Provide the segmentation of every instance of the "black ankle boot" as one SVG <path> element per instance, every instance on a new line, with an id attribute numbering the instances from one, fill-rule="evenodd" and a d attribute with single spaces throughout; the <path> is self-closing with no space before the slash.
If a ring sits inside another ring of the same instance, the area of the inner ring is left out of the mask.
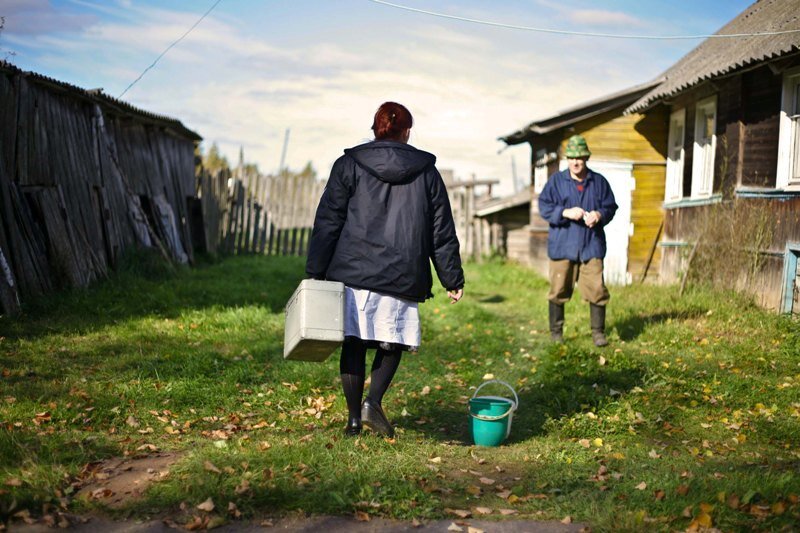
<path id="1" fill-rule="evenodd" d="M 564 310 L 564 305 L 551 302 L 549 302 L 549 325 L 552 342 L 563 343 L 563 327 L 565 319 Z"/>
<path id="2" fill-rule="evenodd" d="M 605 336 L 605 324 L 606 310 L 605 306 L 599 306 L 594 304 L 590 304 L 590 317 L 593 343 L 600 348 L 608 345 L 608 342 Z"/>
<path id="3" fill-rule="evenodd" d="M 362 405 L 361 417 L 364 425 L 368 427 L 375 432 L 390 438 L 394 437 L 394 430 L 391 424 L 388 420 L 383 411 L 381 405 L 367 397 L 364 401 Z"/>
<path id="4" fill-rule="evenodd" d="M 361 433 L 362 429 L 362 423 L 360 418 L 356 417 L 350 416 L 346 427 L 344 432 L 346 436 L 357 436 Z"/>

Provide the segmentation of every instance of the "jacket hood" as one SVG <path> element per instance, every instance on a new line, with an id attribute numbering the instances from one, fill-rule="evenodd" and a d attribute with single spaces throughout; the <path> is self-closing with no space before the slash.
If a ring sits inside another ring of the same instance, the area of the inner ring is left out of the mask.
<path id="1" fill-rule="evenodd" d="M 393 184 L 397 184 L 410 182 L 426 168 L 435 164 L 436 158 L 433 154 L 423 151 L 404 143 L 393 141 L 373 141 L 343 151 L 347 155 L 353 157 L 357 164 L 374 176 L 382 181 Z"/>

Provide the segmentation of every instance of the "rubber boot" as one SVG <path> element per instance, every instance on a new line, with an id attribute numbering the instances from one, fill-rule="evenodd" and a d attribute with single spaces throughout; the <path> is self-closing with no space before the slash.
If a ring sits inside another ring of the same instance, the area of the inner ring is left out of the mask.
<path id="1" fill-rule="evenodd" d="M 593 304 L 590 304 L 590 314 L 591 320 L 592 338 L 595 346 L 602 347 L 608 345 L 608 342 L 605 336 L 605 320 L 606 310 L 605 306 L 601 306 Z"/>
<path id="2" fill-rule="evenodd" d="M 562 343 L 563 341 L 564 309 L 564 305 L 551 302 L 549 302 L 549 323 L 551 338 L 552 342 Z"/>

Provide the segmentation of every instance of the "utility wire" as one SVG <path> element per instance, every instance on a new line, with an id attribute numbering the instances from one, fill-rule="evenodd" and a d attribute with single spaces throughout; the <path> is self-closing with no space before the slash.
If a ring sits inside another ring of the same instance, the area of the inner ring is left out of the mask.
<path id="1" fill-rule="evenodd" d="M 772 36 L 800 32 L 800 29 L 765 32 L 750 33 L 691 35 L 668 35 L 664 36 L 642 35 L 632 35 L 586 32 L 541 28 L 509 24 L 463 17 L 430 11 L 397 4 L 381 0 L 368 0 L 375 3 L 403 10 L 449 19 L 503 28 L 555 34 L 622 39 L 657 40 L 705 39 L 714 38 L 731 38 L 757 36 Z"/>
<path id="2" fill-rule="evenodd" d="M 220 0 L 217 0 L 184 34 L 171 44 L 154 60 L 152 64 L 145 69 L 118 97 L 119 99 L 140 80 L 148 71 L 154 67 L 157 63 L 167 52 L 181 41 L 198 26 L 201 21 L 222 1 Z"/>

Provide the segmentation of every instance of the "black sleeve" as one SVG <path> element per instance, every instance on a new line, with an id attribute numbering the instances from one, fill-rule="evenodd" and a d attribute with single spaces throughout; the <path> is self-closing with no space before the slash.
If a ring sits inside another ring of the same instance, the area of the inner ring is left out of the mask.
<path id="1" fill-rule="evenodd" d="M 462 289 L 465 283 L 460 254 L 460 247 L 456 232 L 450 204 L 446 188 L 440 174 L 434 167 L 431 171 L 432 177 L 429 190 L 432 207 L 432 215 L 433 245 L 431 259 L 440 282 L 448 290 Z"/>
<path id="2" fill-rule="evenodd" d="M 352 195 L 354 183 L 352 175 L 346 175 L 345 167 L 349 166 L 352 171 L 352 165 L 345 165 L 346 156 L 342 156 L 334 163 L 330 176 L 320 200 L 316 213 L 309 248 L 306 266 L 306 272 L 308 276 L 317 279 L 325 279 L 327 270 L 346 219 L 349 200 Z"/>

